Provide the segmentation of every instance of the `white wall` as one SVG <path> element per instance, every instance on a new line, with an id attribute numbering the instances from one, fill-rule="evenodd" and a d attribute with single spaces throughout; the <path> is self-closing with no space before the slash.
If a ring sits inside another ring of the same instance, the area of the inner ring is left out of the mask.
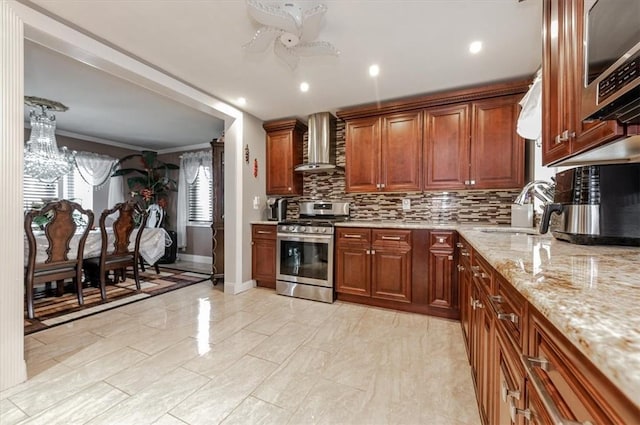
<path id="1" fill-rule="evenodd" d="M 250 221 L 261 219 L 264 214 L 262 210 L 253 210 L 253 198 L 258 195 L 263 201 L 267 198 L 265 192 L 266 186 L 264 173 L 265 167 L 265 133 L 262 127 L 262 122 L 251 115 L 243 114 L 242 118 L 236 120 L 230 125 L 225 128 L 225 275 L 225 293 L 237 294 L 255 286 L 255 282 L 251 278 L 251 236 Z M 258 160 L 258 178 L 253 177 L 253 169 L 254 159 Z M 249 165 L 245 161 L 245 146 L 249 147 L 250 157 Z M 228 220 L 231 216 L 236 220 Z"/>

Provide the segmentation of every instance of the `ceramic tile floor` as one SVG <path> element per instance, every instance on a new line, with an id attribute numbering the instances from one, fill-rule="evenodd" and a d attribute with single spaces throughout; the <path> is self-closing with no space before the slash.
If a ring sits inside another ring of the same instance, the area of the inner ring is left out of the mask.
<path id="1" fill-rule="evenodd" d="M 24 340 L 30 380 L 0 393 L 0 424 L 118 424 L 429 424 L 478 425 L 479 419 L 459 323 L 429 317 L 338 302 L 327 304 L 279 296 L 270 290 L 257 288 L 235 296 L 224 294 L 220 288 L 204 282 L 27 336 Z"/>

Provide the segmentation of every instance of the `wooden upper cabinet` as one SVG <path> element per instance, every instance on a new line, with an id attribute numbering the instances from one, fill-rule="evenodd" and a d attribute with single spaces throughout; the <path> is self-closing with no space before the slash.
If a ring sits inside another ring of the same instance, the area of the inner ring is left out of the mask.
<path id="1" fill-rule="evenodd" d="M 266 195 L 302 195 L 303 189 L 303 178 L 302 173 L 295 173 L 294 167 L 303 162 L 303 136 L 307 128 L 303 123 L 294 119 L 266 123 L 262 126 L 267 131 L 266 142 Z"/>
<path id="2" fill-rule="evenodd" d="M 381 159 L 380 189 L 384 191 L 421 191 L 422 165 L 422 116 L 420 112 L 397 114 L 383 117 L 382 122 Z"/>
<path id="3" fill-rule="evenodd" d="M 581 100 L 584 83 L 584 1 L 543 0 L 543 79 L 542 108 L 543 112 L 542 125 L 542 157 L 544 165 L 551 164 L 593 147 L 613 140 L 624 134 L 626 128 L 614 120 L 604 121 L 583 121 L 581 117 Z"/>
<path id="4" fill-rule="evenodd" d="M 378 179 L 380 168 L 380 119 L 376 117 L 352 120 L 346 123 L 345 157 L 346 167 L 345 174 L 346 192 L 374 192 L 378 190 Z"/>
<path id="5" fill-rule="evenodd" d="M 472 103 L 472 123 L 470 153 L 470 186 L 477 189 L 521 188 L 524 183 L 524 139 L 519 136 L 516 131 L 516 124 L 520 108 L 518 103 L 522 96 L 516 95 L 476 102 Z"/>
<path id="6" fill-rule="evenodd" d="M 414 112 L 389 115 L 380 117 L 369 117 L 347 121 L 346 130 L 346 192 L 384 192 L 417 191 L 421 190 L 422 120 L 420 112 Z"/>
<path id="7" fill-rule="evenodd" d="M 469 106 L 464 104 L 431 109 L 425 111 L 424 126 L 424 186 L 426 190 L 449 189 L 464 189 L 469 175 Z"/>

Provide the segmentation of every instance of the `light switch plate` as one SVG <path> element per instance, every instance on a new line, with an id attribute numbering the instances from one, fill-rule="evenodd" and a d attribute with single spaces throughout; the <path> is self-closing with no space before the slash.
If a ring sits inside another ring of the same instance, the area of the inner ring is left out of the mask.
<path id="1" fill-rule="evenodd" d="M 410 210 L 411 208 L 411 202 L 410 198 L 404 198 L 402 201 L 402 209 L 405 210 Z"/>
<path id="2" fill-rule="evenodd" d="M 260 209 L 260 200 L 261 202 L 260 196 L 255 196 L 253 200 L 253 209 L 256 210 Z"/>

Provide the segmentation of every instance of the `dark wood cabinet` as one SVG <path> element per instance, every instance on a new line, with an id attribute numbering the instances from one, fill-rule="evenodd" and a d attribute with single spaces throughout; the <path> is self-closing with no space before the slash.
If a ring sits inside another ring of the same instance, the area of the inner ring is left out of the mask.
<path id="1" fill-rule="evenodd" d="M 464 189 L 469 178 L 469 144 L 470 140 L 469 115 L 469 104 L 463 104 L 436 108 L 425 111 L 424 150 L 424 188 L 428 190 L 449 189 Z"/>
<path id="2" fill-rule="evenodd" d="M 471 288 L 472 279 L 471 274 L 471 260 L 472 250 L 467 241 L 459 237 L 456 247 L 458 248 L 457 253 L 457 257 L 458 261 L 457 268 L 459 291 L 460 318 L 463 336 L 468 355 L 470 353 L 470 323 L 472 312 L 472 306 L 473 296 Z"/>
<path id="3" fill-rule="evenodd" d="M 456 236 L 456 232 L 452 231 L 430 231 L 429 235 L 430 241 L 428 275 L 429 273 L 428 288 L 428 305 L 434 311 L 441 311 L 443 316 L 451 318 L 459 318 L 459 303 L 458 284 L 454 270 L 454 249 Z"/>
<path id="4" fill-rule="evenodd" d="M 266 138 L 266 195 L 303 195 L 303 174 L 294 172 L 294 167 L 303 162 L 303 136 L 307 129 L 306 125 L 295 119 L 266 122 L 263 126 L 267 133 Z"/>
<path id="5" fill-rule="evenodd" d="M 212 153 L 212 177 L 213 187 L 212 226 L 212 278 L 215 284 L 224 277 L 224 138 L 211 141 Z"/>
<path id="6" fill-rule="evenodd" d="M 252 225 L 252 279 L 256 280 L 258 286 L 266 287 L 275 289 L 276 283 L 276 241 L 277 225 Z"/>
<path id="7" fill-rule="evenodd" d="M 347 121 L 346 125 L 345 150 L 345 161 L 346 165 L 345 176 L 345 190 L 352 193 L 359 192 L 375 192 L 379 190 L 380 135 L 380 119 L 377 117 L 368 117 L 351 121 Z"/>
<path id="8" fill-rule="evenodd" d="M 625 133 L 626 128 L 615 121 L 582 121 L 581 116 L 581 99 L 584 82 L 584 1 L 543 0 L 543 55 L 542 66 L 543 76 L 542 108 L 543 112 L 542 125 L 542 157 L 544 165 L 552 164 L 594 147 L 616 139 Z"/>
<path id="9" fill-rule="evenodd" d="M 368 298 L 406 303 L 411 302 L 411 231 L 390 229 L 338 228 L 336 234 L 336 292 L 340 295 L 355 295 Z"/>
<path id="10" fill-rule="evenodd" d="M 469 104 L 462 104 L 425 110 L 424 150 L 425 190 L 458 189 L 497 189 L 522 187 L 524 183 L 524 140 L 516 134 L 516 124 L 519 111 L 518 103 L 522 95 L 511 95 L 477 101 Z"/>
<path id="11" fill-rule="evenodd" d="M 337 229 L 336 236 L 335 276 L 336 282 L 336 292 L 367 297 L 371 297 L 371 266 L 370 243 L 370 229 Z"/>
<path id="12" fill-rule="evenodd" d="M 518 103 L 522 97 L 520 94 L 513 96 L 505 96 L 472 103 L 470 157 L 470 165 L 469 186 L 475 189 L 490 189 L 519 188 L 524 185 L 524 139 L 517 134 L 516 127 L 520 107 Z"/>
<path id="13" fill-rule="evenodd" d="M 520 358 L 519 352 L 514 350 L 512 345 L 506 336 L 501 332 L 500 327 L 496 325 L 495 338 L 494 374 L 493 389 L 491 396 L 493 403 L 493 423 L 501 425 L 525 425 L 525 419 L 522 415 L 518 415 L 516 409 L 522 410 L 525 409 L 525 373 Z"/>
<path id="14" fill-rule="evenodd" d="M 422 167 L 420 158 L 422 157 L 422 118 L 420 112 L 412 112 L 376 117 L 370 117 L 347 121 L 345 145 L 346 165 L 345 179 L 347 192 L 405 192 L 421 190 Z"/>

